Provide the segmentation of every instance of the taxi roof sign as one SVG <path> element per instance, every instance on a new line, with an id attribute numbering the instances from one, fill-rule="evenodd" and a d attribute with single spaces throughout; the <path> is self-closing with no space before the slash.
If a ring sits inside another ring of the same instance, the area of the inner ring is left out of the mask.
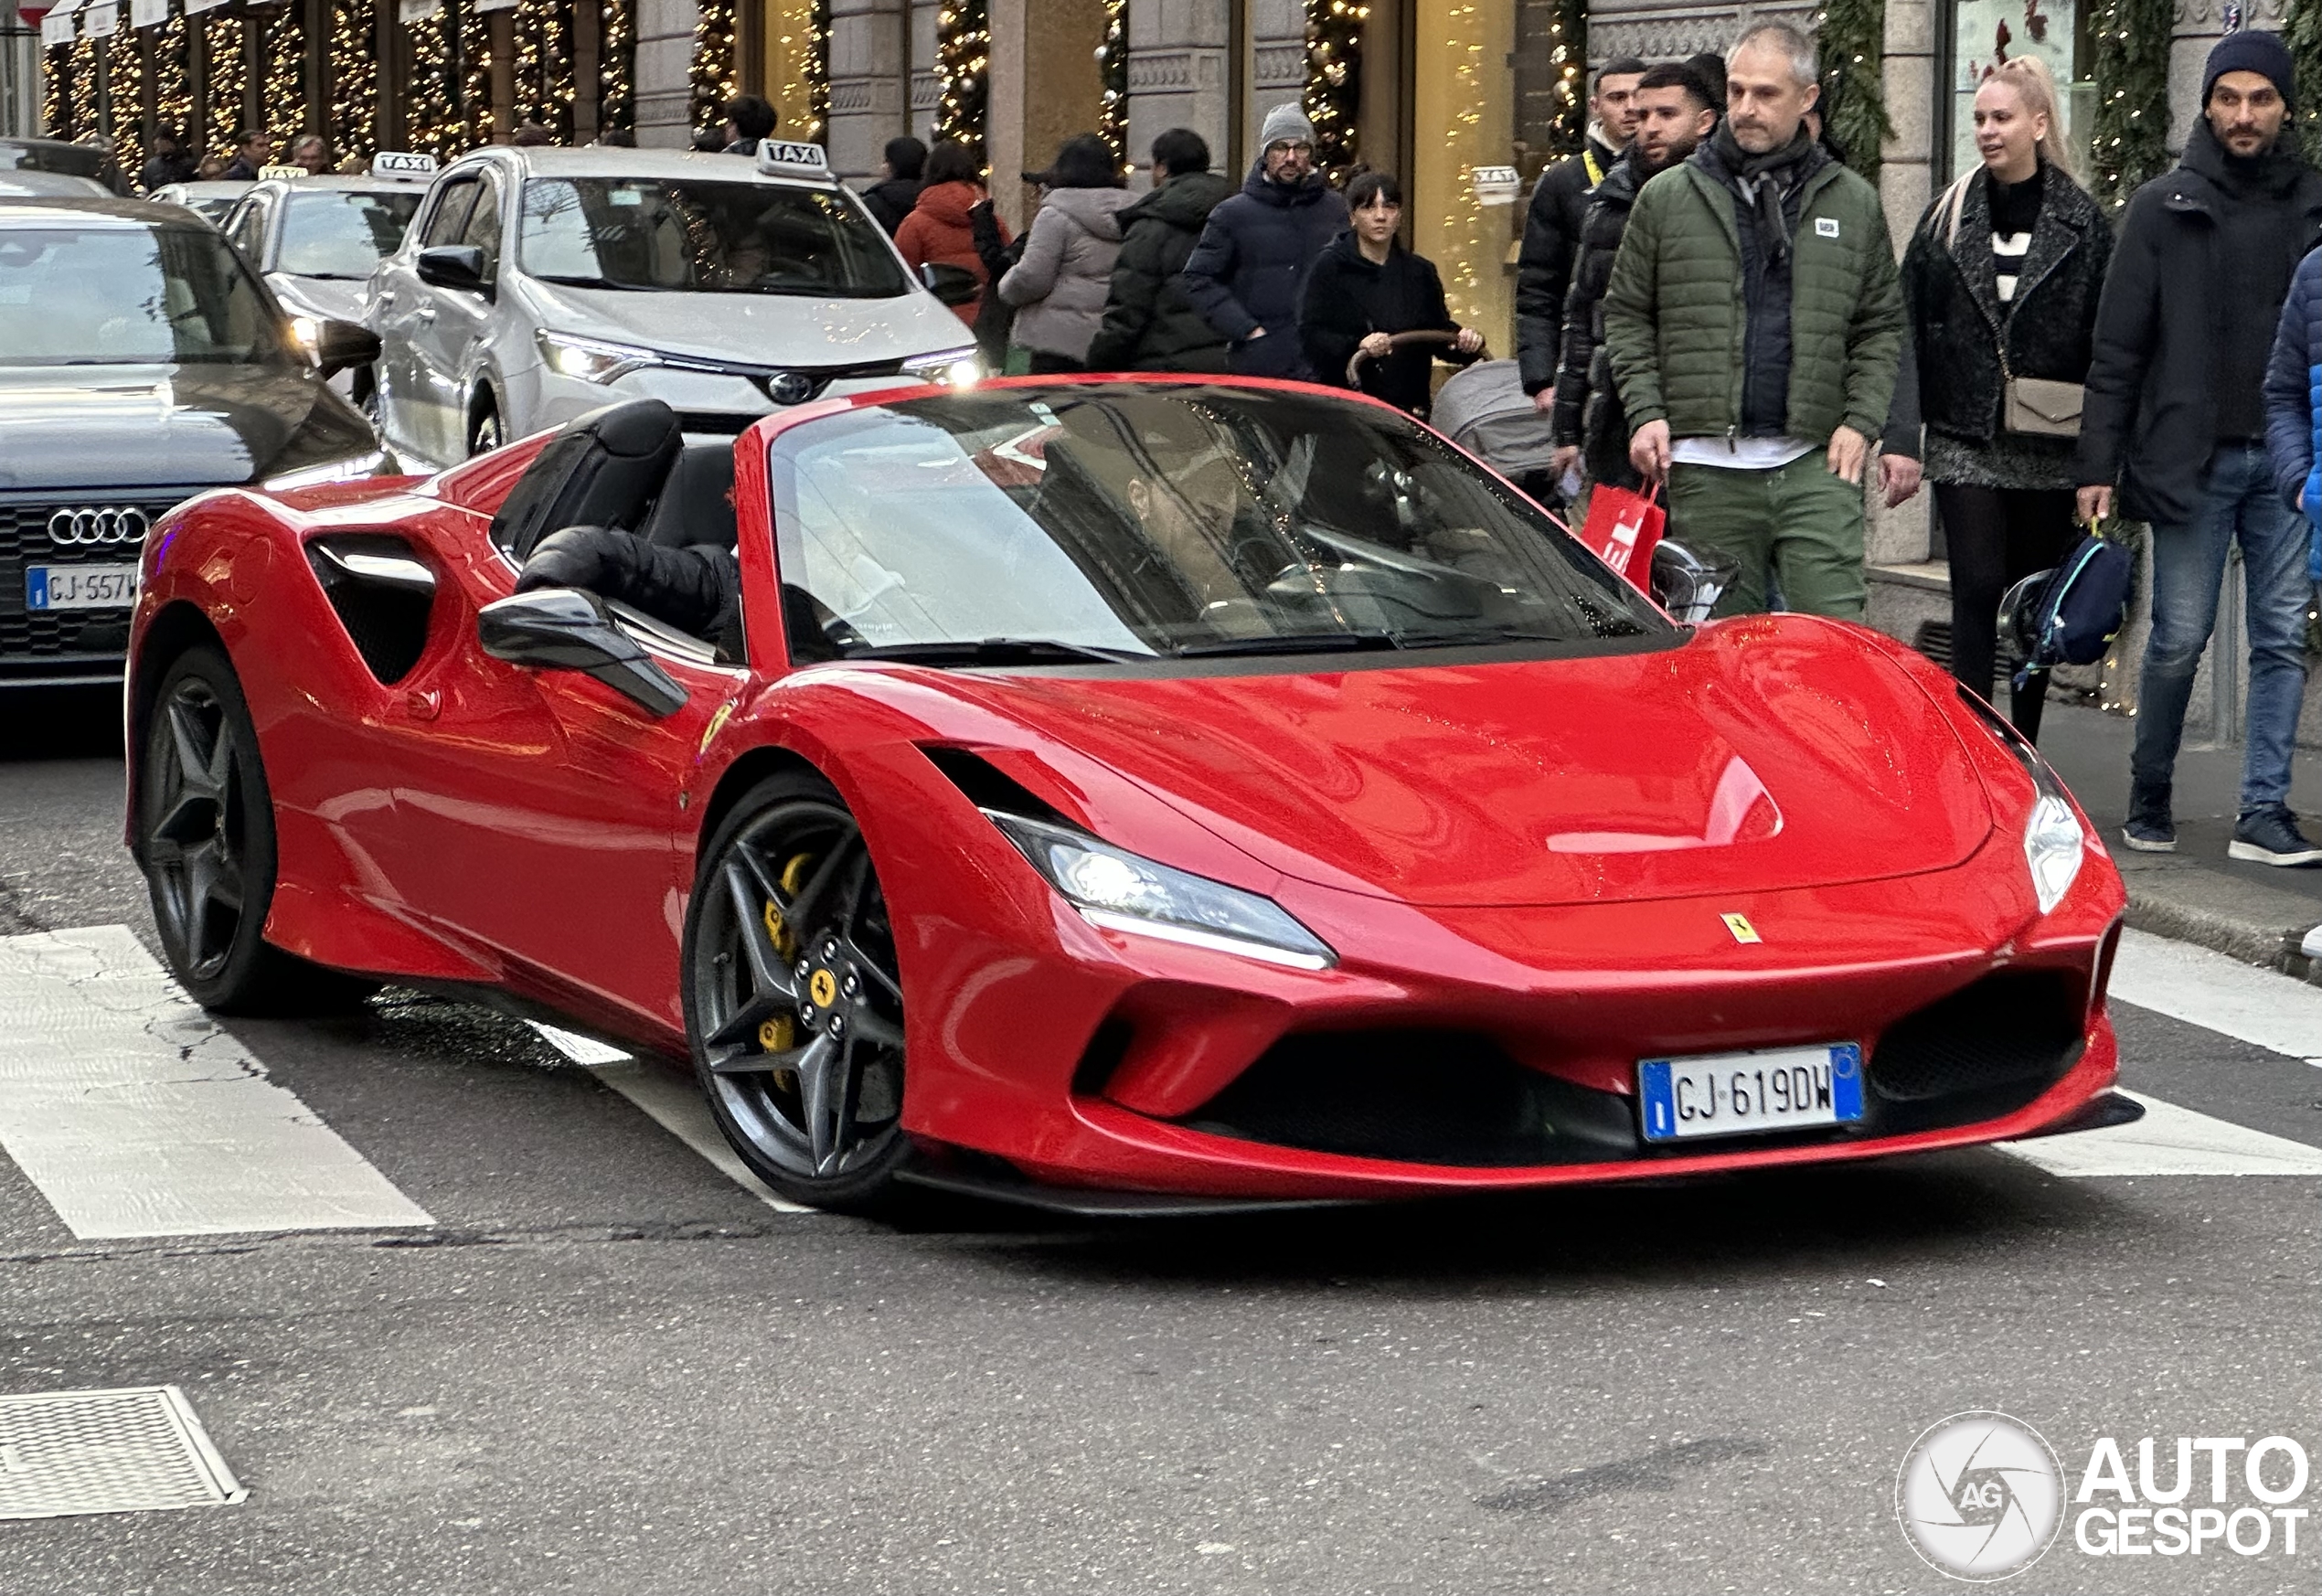
<path id="1" fill-rule="evenodd" d="M 431 177 L 438 168 L 438 160 L 433 154 L 421 152 L 378 151 L 374 154 L 369 170 L 374 177 L 421 179 Z"/>
<path id="2" fill-rule="evenodd" d="M 833 179 L 825 147 L 819 144 L 791 142 L 765 139 L 759 142 L 757 169 L 763 175 L 809 177 L 827 181 Z"/>
<path id="3" fill-rule="evenodd" d="M 258 176 L 259 181 L 285 181 L 304 178 L 311 175 L 305 166 L 287 165 L 267 165 L 259 168 Z"/>

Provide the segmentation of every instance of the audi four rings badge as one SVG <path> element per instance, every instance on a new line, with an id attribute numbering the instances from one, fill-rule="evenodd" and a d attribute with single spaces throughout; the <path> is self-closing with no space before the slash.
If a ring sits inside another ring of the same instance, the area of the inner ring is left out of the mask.
<path id="1" fill-rule="evenodd" d="M 51 542 L 61 547 L 114 546 L 144 542 L 150 522 L 145 511 L 133 506 L 59 508 L 50 515 L 46 527 Z"/>

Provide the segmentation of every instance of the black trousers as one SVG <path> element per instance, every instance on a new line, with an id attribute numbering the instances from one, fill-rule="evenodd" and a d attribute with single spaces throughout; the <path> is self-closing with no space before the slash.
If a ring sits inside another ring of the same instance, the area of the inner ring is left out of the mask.
<path id="1" fill-rule="evenodd" d="M 1058 354 L 1035 349 L 1029 351 L 1028 375 L 1070 374 L 1083 372 L 1088 368 L 1083 362 Z"/>
<path id="2" fill-rule="evenodd" d="M 2034 490 L 1940 484 L 1933 489 L 1949 553 L 1952 604 L 1952 663 L 1955 677 L 1978 694 L 1994 698 L 1997 611 L 2007 588 L 2021 579 L 2059 565 L 2077 541 L 2074 493 L 2070 490 Z M 2008 719 L 2029 739 L 2037 740 L 2047 684 L 2045 673 L 2038 673 L 2020 692 L 2012 690 Z"/>

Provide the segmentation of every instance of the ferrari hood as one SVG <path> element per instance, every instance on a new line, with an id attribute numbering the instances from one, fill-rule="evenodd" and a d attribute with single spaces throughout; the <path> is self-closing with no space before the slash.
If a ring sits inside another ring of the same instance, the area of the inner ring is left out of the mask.
<path id="1" fill-rule="evenodd" d="M 1031 730 L 1102 761 L 1273 869 L 1315 883 L 1433 907 L 1548 905 L 1776 890 L 1936 871 L 1965 861 L 1993 825 L 1985 793 L 1944 716 L 1897 665 L 1833 628 L 1816 622 L 1763 617 L 1711 627 L 1678 649 L 1589 658 L 1285 675 L 1277 670 L 1163 679 L 1027 675 L 953 679 Z"/>

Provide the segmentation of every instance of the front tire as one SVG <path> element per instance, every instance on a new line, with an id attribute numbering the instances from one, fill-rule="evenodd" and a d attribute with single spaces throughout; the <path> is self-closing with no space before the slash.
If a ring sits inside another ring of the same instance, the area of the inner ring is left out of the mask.
<path id="1" fill-rule="evenodd" d="M 176 980 L 207 1009 L 228 1014 L 284 1013 L 339 1006 L 375 989 L 373 984 L 325 970 L 271 947 L 261 934 L 277 879 L 277 852 L 271 798 L 252 721 L 231 665 L 221 651 L 204 644 L 177 656 L 163 676 L 144 737 L 137 800 L 139 850 L 164 954 Z"/>
<path id="2" fill-rule="evenodd" d="M 471 458 L 496 450 L 505 442 L 504 430 L 495 404 L 487 398 L 478 409 L 469 425 L 468 452 Z"/>
<path id="3" fill-rule="evenodd" d="M 683 962 L 687 1030 L 697 1071 L 719 1128 L 744 1162 L 780 1195 L 814 1208 L 855 1213 L 889 1212 L 896 1201 L 895 1176 L 910 1151 L 901 1125 L 904 1083 L 904 1019 L 894 941 L 884 898 L 859 828 L 835 792 L 817 779 L 789 775 L 763 782 L 740 801 L 707 846 L 687 917 Z"/>

